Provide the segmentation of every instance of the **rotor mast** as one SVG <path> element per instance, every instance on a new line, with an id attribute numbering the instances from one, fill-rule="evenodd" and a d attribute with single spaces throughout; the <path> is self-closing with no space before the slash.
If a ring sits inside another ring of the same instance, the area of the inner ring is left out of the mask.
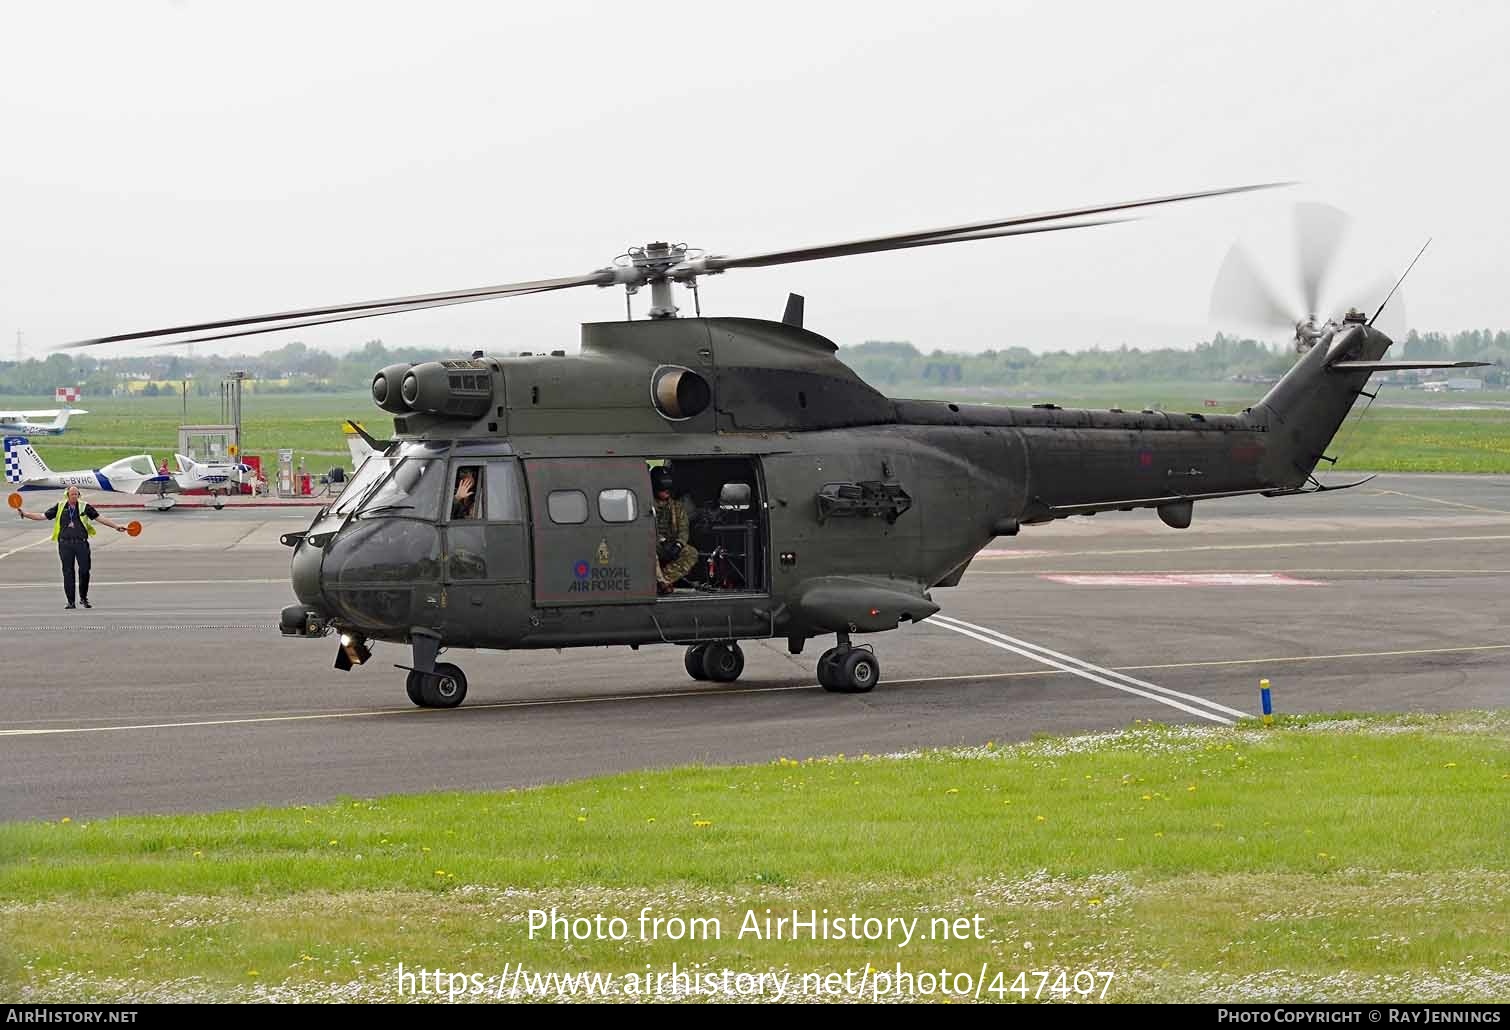
<path id="1" fill-rule="evenodd" d="M 648 315 L 651 319 L 668 319 L 677 317 L 679 310 L 673 299 L 672 285 L 679 280 L 694 289 L 696 272 L 689 273 L 688 259 L 702 256 L 700 251 L 691 251 L 685 243 L 673 244 L 662 241 L 632 248 L 616 259 L 610 268 L 603 271 L 612 275 L 611 283 L 623 284 L 628 295 L 636 294 L 642 285 L 649 285 L 651 293 L 651 305 Z M 673 275 L 674 269 L 683 274 Z"/>

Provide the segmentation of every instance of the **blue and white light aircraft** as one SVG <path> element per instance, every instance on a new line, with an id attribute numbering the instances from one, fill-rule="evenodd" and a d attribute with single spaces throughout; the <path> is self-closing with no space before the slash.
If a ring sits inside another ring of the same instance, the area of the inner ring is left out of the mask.
<path id="1" fill-rule="evenodd" d="M 75 415 L 88 414 L 85 410 L 66 407 L 60 409 L 21 411 L 0 411 L 0 435 L 35 436 L 45 436 L 60 435 L 65 431 L 69 418 Z M 33 420 L 51 418 L 52 422 L 41 422 Z"/>
<path id="2" fill-rule="evenodd" d="M 6 436 L 3 441 L 4 476 L 6 484 L 24 490 L 65 489 L 74 485 L 83 490 L 94 490 L 133 494 L 157 494 L 160 498 L 166 493 L 179 491 L 179 484 L 172 476 L 159 473 L 150 455 L 141 454 L 121 459 L 101 468 L 56 473 L 48 467 L 26 437 Z"/>

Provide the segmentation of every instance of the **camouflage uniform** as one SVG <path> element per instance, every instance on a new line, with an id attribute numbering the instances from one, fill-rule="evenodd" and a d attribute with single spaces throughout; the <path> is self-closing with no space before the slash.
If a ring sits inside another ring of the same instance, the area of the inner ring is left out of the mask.
<path id="1" fill-rule="evenodd" d="M 665 502 L 656 501 L 657 542 L 664 540 L 677 540 L 683 545 L 680 554 L 674 561 L 660 565 L 661 578 L 672 585 L 688 574 L 697 562 L 698 552 L 690 543 L 690 505 L 686 499 L 671 498 Z"/>

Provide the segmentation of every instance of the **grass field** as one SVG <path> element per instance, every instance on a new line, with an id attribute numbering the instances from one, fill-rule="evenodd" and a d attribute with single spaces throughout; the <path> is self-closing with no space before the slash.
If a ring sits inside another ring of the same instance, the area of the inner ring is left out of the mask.
<path id="1" fill-rule="evenodd" d="M 37 437 L 33 442 L 45 462 L 54 470 L 93 469 L 130 454 L 148 452 L 157 462 L 172 461 L 181 424 L 220 424 L 222 416 L 218 395 L 208 398 L 189 397 L 186 423 L 182 397 L 84 398 L 77 405 L 90 412 L 70 421 L 66 434 L 56 437 Z M 264 470 L 275 469 L 279 448 L 292 448 L 311 473 L 323 472 L 336 465 L 352 466 L 341 424 L 345 418 L 356 418 L 381 438 L 391 433 L 391 417 L 376 409 L 366 391 L 340 394 L 244 395 L 242 453 L 261 456 Z M 52 399 L 0 397 L 0 409 L 50 409 L 58 406 Z"/>
<path id="2" fill-rule="evenodd" d="M 1432 395 L 1397 390 L 1385 393 L 1360 422 L 1357 409 L 1328 452 L 1339 459 L 1336 470 L 1510 473 L 1510 394 Z M 337 466 L 351 467 L 340 423 L 346 418 L 356 418 L 381 438 L 391 431 L 390 417 L 376 409 L 365 392 L 338 394 L 245 396 L 243 452 L 262 456 L 264 468 L 274 468 L 278 448 L 293 448 L 312 474 Z M 37 449 L 49 466 L 58 470 L 95 468 L 129 454 L 147 452 L 158 461 L 171 461 L 184 411 L 181 397 L 87 399 L 80 404 L 91 413 L 76 419 L 62 437 L 36 439 Z M 1235 384 L 1159 383 L 1128 386 L 1064 386 L 1042 395 L 1024 393 L 950 392 L 948 398 L 1007 404 L 1051 400 L 1064 406 L 1139 408 L 1156 404 L 1173 411 L 1238 411 L 1256 401 L 1265 387 Z M 197 424 L 220 422 L 219 397 L 189 399 L 188 421 Z M 2 398 L 0 408 L 54 408 L 49 398 Z M 1453 410 L 1460 404 L 1490 404 L 1488 410 Z M 1207 399 L 1217 401 L 1214 409 L 1203 406 Z"/>
<path id="3" fill-rule="evenodd" d="M 1076 971 L 1097 971 L 1092 997 L 1118 1001 L 1318 1000 L 1499 1001 L 1510 991 L 1510 712 L 1440 716 L 1312 717 L 1230 728 L 1137 726 L 1120 733 L 884 757 L 857 756 L 623 775 L 518 792 L 347 799 L 310 808 L 0 825 L 0 982 L 9 1001 L 298 1000 L 409 1000 L 397 967 L 479 975 L 461 986 L 493 996 L 533 982 L 508 979 L 510 970 L 616 974 L 687 970 L 791 973 L 787 997 L 800 992 L 804 973 L 864 975 L 878 992 L 876 972 L 968 971 L 985 1000 L 1050 999 L 1062 983 L 1073 1000 Z M 889 940 L 774 940 L 740 933 L 769 912 L 919 921 L 906 945 L 900 923 Z M 624 920 L 622 940 L 610 922 L 571 942 L 531 930 L 531 909 L 565 916 Z M 672 918 L 718 920 L 718 939 L 671 940 Z M 807 997 L 844 1001 L 814 984 Z M 915 981 L 911 995 L 945 1001 Z"/>

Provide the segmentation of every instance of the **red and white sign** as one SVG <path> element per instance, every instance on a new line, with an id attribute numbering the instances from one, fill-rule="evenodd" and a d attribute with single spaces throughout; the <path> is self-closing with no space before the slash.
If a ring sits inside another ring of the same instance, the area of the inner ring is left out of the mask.
<path id="1" fill-rule="evenodd" d="M 1297 578 L 1279 573 L 1172 573 L 1164 574 L 1142 573 L 1108 574 L 1045 574 L 1039 578 L 1067 585 L 1090 586 L 1176 586 L 1239 587 L 1262 586 L 1322 586 L 1326 582 Z"/>
<path id="2" fill-rule="evenodd" d="M 55 389 L 55 400 L 62 402 L 74 402 L 80 399 L 80 388 L 76 387 L 59 387 Z"/>

